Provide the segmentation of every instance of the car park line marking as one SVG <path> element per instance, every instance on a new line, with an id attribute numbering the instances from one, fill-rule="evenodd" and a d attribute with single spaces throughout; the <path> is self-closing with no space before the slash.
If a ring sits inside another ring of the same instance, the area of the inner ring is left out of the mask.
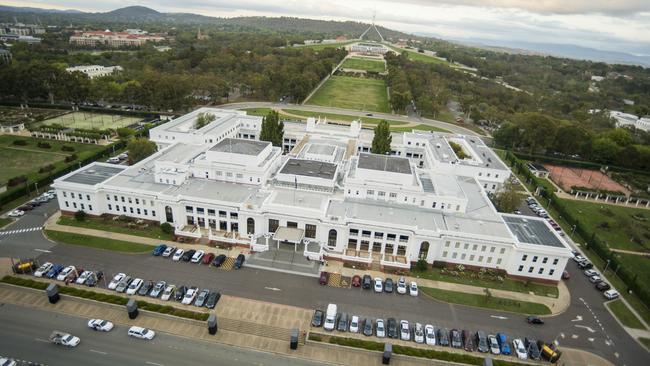
<path id="1" fill-rule="evenodd" d="M 50 341 L 48 340 L 43 339 L 39 338 L 35 338 L 35 340 L 39 342 L 50 343 Z"/>
<path id="2" fill-rule="evenodd" d="M 502 316 L 501 316 L 491 315 L 492 318 L 500 319 L 505 320 L 509 318 Z"/>
<path id="3" fill-rule="evenodd" d="M 617 352 L 615 352 L 614 355 L 616 358 L 619 358 L 619 353 Z"/>
<path id="4" fill-rule="evenodd" d="M 572 334 L 571 338 L 574 339 L 580 338 L 579 337 L 579 336 L 575 334 Z"/>
<path id="5" fill-rule="evenodd" d="M 588 341 L 593 342 L 595 339 L 596 338 L 588 338 Z"/>
<path id="6" fill-rule="evenodd" d="M 572 319 L 571 321 L 573 322 L 582 321 L 583 319 L 584 318 L 580 315 L 578 315 L 577 314 L 576 319 Z"/>
<path id="7" fill-rule="evenodd" d="M 33 250 L 46 253 L 51 253 L 51 251 L 50 250 L 42 249 L 37 249 L 39 248 Z"/>
<path id="8" fill-rule="evenodd" d="M 165 366 L 162 364 L 153 362 L 147 361 L 146 360 L 146 364 L 147 364 L 155 366 Z"/>
<path id="9" fill-rule="evenodd" d="M 100 354 L 105 355 L 108 353 L 106 352 L 100 351 L 92 349 L 91 349 L 88 351 Z"/>
<path id="10" fill-rule="evenodd" d="M 591 333 L 595 333 L 596 331 L 590 327 L 582 325 L 575 325 L 575 327 L 583 328 L 587 330 Z"/>
<path id="11" fill-rule="evenodd" d="M 281 291 L 281 289 L 273 287 L 265 287 L 263 288 L 269 290 L 274 291 Z"/>

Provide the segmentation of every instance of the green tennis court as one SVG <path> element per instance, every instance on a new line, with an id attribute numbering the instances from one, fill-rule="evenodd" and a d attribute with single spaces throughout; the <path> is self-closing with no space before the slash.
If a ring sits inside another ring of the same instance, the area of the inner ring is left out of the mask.
<path id="1" fill-rule="evenodd" d="M 110 128 L 114 129 L 128 126 L 141 121 L 141 118 L 122 115 L 101 114 L 80 111 L 76 112 L 72 112 L 53 118 L 44 121 L 38 124 L 38 126 L 43 126 L 56 124 L 77 129 L 97 129 L 101 130 Z"/>

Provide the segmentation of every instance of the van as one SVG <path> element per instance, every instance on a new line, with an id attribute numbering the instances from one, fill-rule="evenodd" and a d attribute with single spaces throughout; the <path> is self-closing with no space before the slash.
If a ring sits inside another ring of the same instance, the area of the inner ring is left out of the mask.
<path id="1" fill-rule="evenodd" d="M 334 330 L 334 329 L 336 325 L 337 309 L 337 305 L 335 304 L 328 304 L 324 325 L 324 329 L 330 331 Z"/>

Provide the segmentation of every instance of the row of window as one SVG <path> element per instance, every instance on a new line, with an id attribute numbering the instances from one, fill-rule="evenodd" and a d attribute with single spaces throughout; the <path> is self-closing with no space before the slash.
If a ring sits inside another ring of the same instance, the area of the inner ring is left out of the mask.
<path id="1" fill-rule="evenodd" d="M 143 207 L 147 205 L 147 200 L 145 199 L 136 198 L 121 196 L 113 195 L 113 201 L 115 202 L 119 202 L 133 204 L 134 201 L 138 206 L 142 202 Z M 107 201 L 111 201 L 111 196 L 110 194 L 106 194 L 106 199 Z M 154 205 L 154 200 L 150 200 L 149 203 L 152 208 Z"/>
<path id="2" fill-rule="evenodd" d="M 471 244 L 467 243 L 463 243 L 463 248 L 464 250 L 468 250 Z M 454 247 L 455 249 L 459 249 L 461 246 L 461 242 L 455 242 Z M 477 244 L 473 244 L 471 250 L 473 251 L 477 251 L 479 245 Z M 486 252 L 487 248 L 487 246 L 485 245 L 481 245 L 481 252 Z M 491 246 L 489 251 L 490 253 L 494 253 L 496 249 L 496 247 L 495 246 Z M 451 241 L 446 241 L 445 243 L 445 247 L 448 248 L 451 246 Z M 506 250 L 506 248 L 500 248 L 499 254 L 504 254 Z"/>
<path id="3" fill-rule="evenodd" d="M 385 199 L 386 195 L 386 191 L 376 191 L 370 189 L 366 191 L 366 197 L 374 198 L 376 192 L 376 197 L 381 199 Z M 450 203 L 441 202 L 439 208 L 439 209 L 444 210 L 454 210 L 454 204 Z M 396 199 L 398 194 L 394 192 L 389 192 L 389 199 Z M 455 211 L 460 211 L 461 205 L 456 203 L 455 207 Z M 432 202 L 432 208 L 438 208 L 438 202 Z M 424 206 L 426 200 L 420 200 L 420 206 Z M 412 197 L 412 204 L 416 203 L 417 199 L 416 197 Z M 352 190 L 348 188 L 347 194 L 352 196 Z M 408 196 L 404 196 L 404 202 L 408 202 L 409 198 Z M 360 195 L 360 191 L 356 190 L 354 195 L 359 196 Z"/>
<path id="4" fill-rule="evenodd" d="M 305 238 L 314 239 L 316 238 L 317 226 L 312 224 L 305 224 L 304 233 Z M 269 229 L 268 230 L 269 233 L 275 233 L 280 225 L 280 221 L 277 219 L 268 219 L 268 225 Z M 291 228 L 298 228 L 298 222 L 288 221 L 287 220 L 286 227 Z"/>
<path id="5" fill-rule="evenodd" d="M 371 248 L 374 253 L 383 253 L 395 255 L 406 255 L 407 245 L 396 245 L 388 242 L 384 243 L 380 242 L 372 242 L 372 249 L 370 246 L 370 242 L 366 240 L 359 240 L 350 238 L 348 241 L 348 248 L 357 250 L 362 251 L 369 251 Z"/>
<path id="6" fill-rule="evenodd" d="M 73 199 L 78 198 L 79 200 L 83 200 L 84 199 L 84 195 L 81 193 L 69 192 L 69 196 Z M 68 196 L 68 192 L 64 191 L 63 190 L 62 194 L 64 198 L 67 198 Z M 85 195 L 86 199 L 86 200 L 90 201 L 91 199 L 90 195 L 88 194 Z"/>
<path id="7" fill-rule="evenodd" d="M 223 133 L 215 139 L 210 138 L 205 140 L 206 143 L 213 143 L 213 141 L 218 142 L 225 138 L 226 137 L 230 136 L 234 133 L 236 128 L 234 127 L 231 128 L 231 129 Z"/>
<path id="8" fill-rule="evenodd" d="M 206 209 L 202 207 L 197 207 L 186 205 L 185 207 L 186 213 L 195 213 L 198 215 L 205 215 L 207 210 L 207 216 L 216 216 L 217 210 L 213 209 Z M 220 218 L 226 218 L 230 217 L 233 221 L 238 219 L 238 212 L 228 212 L 224 210 L 219 210 L 218 214 Z"/>
<path id="9" fill-rule="evenodd" d="M 499 176 L 499 174 L 497 173 L 495 173 L 494 178 L 498 178 Z M 487 173 L 486 176 L 486 177 L 490 177 L 491 175 L 491 173 Z M 478 176 L 482 176 L 482 174 L 484 173 L 480 172 L 479 171 Z"/>
<path id="10" fill-rule="evenodd" d="M 465 261 L 469 261 L 473 262 L 477 258 L 476 262 L 483 263 L 485 256 L 481 255 L 477 256 L 476 254 L 469 254 L 469 258 L 466 253 L 460 253 L 460 258 L 457 257 L 459 253 L 455 251 L 451 253 L 451 259 L 459 259 Z M 485 264 L 492 264 L 493 260 L 493 256 L 488 256 Z M 444 258 L 448 258 L 449 252 L 447 251 L 443 251 L 442 256 Z M 498 257 L 496 261 L 497 266 L 502 263 L 502 258 Z"/>
<path id="11" fill-rule="evenodd" d="M 541 275 L 544 274 L 545 269 L 542 267 L 541 266 L 538 270 L 537 274 Z M 535 268 L 534 266 L 530 266 L 528 269 L 528 273 L 533 273 Z M 556 269 L 550 269 L 548 273 L 549 276 L 552 276 L 554 274 L 555 270 Z M 524 269 L 524 265 L 520 265 L 518 268 L 518 272 L 522 272 Z"/>
<path id="12" fill-rule="evenodd" d="M 232 232 L 237 233 L 239 232 L 239 222 L 230 222 L 222 220 L 219 220 L 218 225 L 216 219 L 207 219 L 207 226 L 206 223 L 206 218 L 202 217 L 187 216 L 186 221 L 187 225 L 197 225 L 201 228 L 205 228 L 209 227 L 216 230 Z"/>
<path id="13" fill-rule="evenodd" d="M 532 262 L 535 263 L 538 261 L 539 257 L 540 256 L 533 256 L 532 258 Z M 542 262 L 542 264 L 546 264 L 548 262 L 549 258 L 547 257 L 543 257 Z M 529 255 L 525 254 L 522 256 L 522 260 L 523 262 L 527 261 L 527 259 Z M 554 259 L 553 260 L 552 265 L 557 265 L 560 259 L 556 258 Z"/>
<path id="14" fill-rule="evenodd" d="M 76 209 L 85 210 L 86 210 L 86 207 L 84 203 L 80 203 L 79 207 L 76 202 L 72 202 L 72 208 Z M 70 205 L 68 201 L 65 201 L 64 203 L 66 208 L 70 208 Z M 88 204 L 88 210 L 90 211 L 94 210 L 93 209 L 91 204 Z"/>
<path id="15" fill-rule="evenodd" d="M 129 206 L 127 211 L 127 206 L 121 206 L 117 204 L 113 205 L 114 204 L 108 204 L 107 206 L 109 211 L 111 211 L 120 212 L 124 214 L 128 214 L 127 213 L 140 215 L 149 216 L 149 212 L 150 212 L 152 217 L 156 217 L 156 213 L 155 210 L 149 210 L 145 208 L 135 207 Z"/>
<path id="16" fill-rule="evenodd" d="M 377 239 L 384 239 L 384 233 L 380 232 L 372 232 L 368 230 L 361 230 L 361 238 L 370 238 L 371 236 Z M 349 236 L 355 237 L 359 236 L 359 229 L 351 228 L 349 231 Z M 397 234 L 388 233 L 386 236 L 386 241 L 395 241 L 397 237 Z M 408 242 L 409 238 L 407 235 L 399 235 L 399 242 Z"/>

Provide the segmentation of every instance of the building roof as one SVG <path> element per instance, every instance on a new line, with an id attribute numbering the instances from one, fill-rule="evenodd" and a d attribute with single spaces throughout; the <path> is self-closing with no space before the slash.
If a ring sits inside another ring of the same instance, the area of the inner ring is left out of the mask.
<path id="1" fill-rule="evenodd" d="M 311 144 L 308 149 L 308 153 L 310 154 L 325 155 L 330 155 L 334 154 L 335 146 L 322 144 Z"/>
<path id="2" fill-rule="evenodd" d="M 543 165 L 536 163 L 531 163 L 533 162 L 527 164 L 530 170 L 535 171 L 544 172 L 548 172 L 548 171 Z"/>
<path id="3" fill-rule="evenodd" d="M 508 226 L 508 227 L 520 242 L 524 243 L 548 246 L 553 247 L 564 248 L 565 246 L 551 230 L 543 219 L 530 218 L 506 215 L 501 215 Z"/>
<path id="4" fill-rule="evenodd" d="M 330 163 L 312 160 L 302 159 L 289 159 L 285 164 L 279 173 L 286 174 L 307 176 L 332 180 L 335 176 L 337 165 Z"/>
<path id="5" fill-rule="evenodd" d="M 97 164 L 93 164 L 63 179 L 66 182 L 88 185 L 94 185 L 101 183 L 114 176 L 126 169 L 126 167 L 110 166 Z"/>
<path id="6" fill-rule="evenodd" d="M 409 161 L 407 158 L 397 157 L 396 156 L 361 153 L 358 160 L 358 168 L 381 171 L 404 174 L 411 174 L 411 169 Z"/>
<path id="7" fill-rule="evenodd" d="M 210 151 L 231 153 L 236 154 L 248 155 L 255 156 L 259 155 L 271 142 L 244 139 L 226 138 L 210 148 Z"/>

